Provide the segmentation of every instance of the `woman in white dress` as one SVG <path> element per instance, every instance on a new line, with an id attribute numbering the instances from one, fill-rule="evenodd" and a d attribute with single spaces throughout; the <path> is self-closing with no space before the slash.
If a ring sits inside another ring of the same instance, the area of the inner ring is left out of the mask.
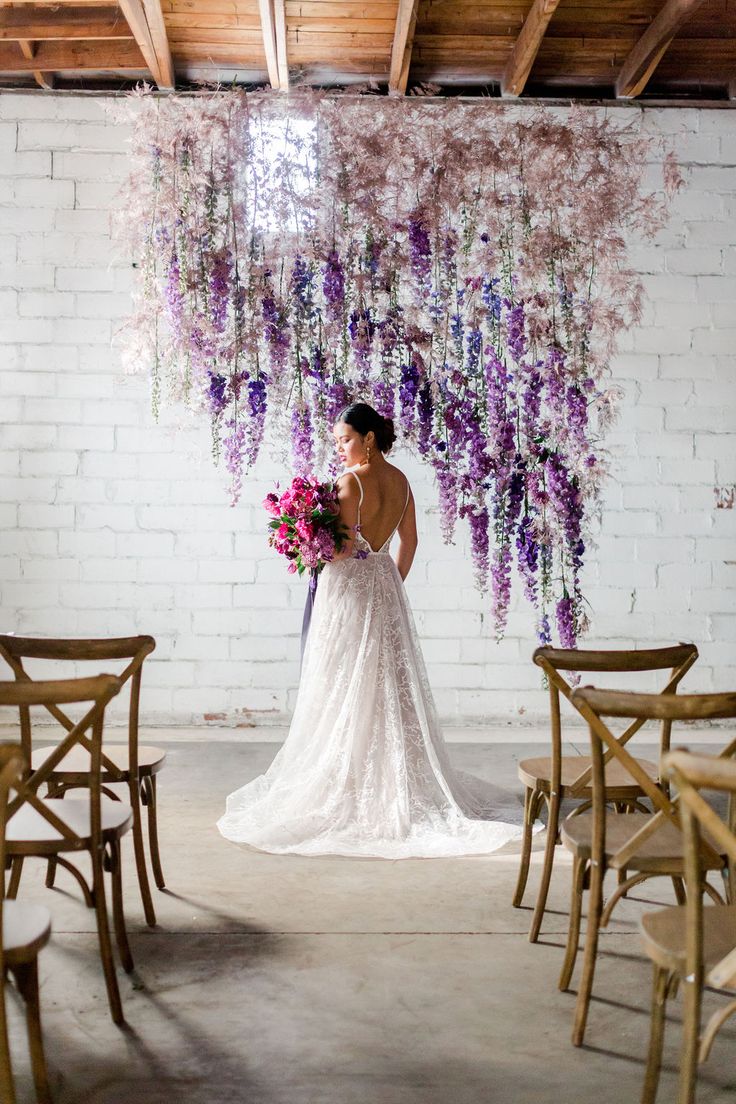
<path id="1" fill-rule="evenodd" d="M 341 518 L 351 536 L 341 553 L 321 574 L 304 658 L 298 699 L 288 737 L 266 773 L 230 795 L 218 828 L 225 838 L 274 853 L 327 854 L 396 858 L 488 853 L 521 835 L 521 812 L 514 800 L 488 783 L 453 770 L 439 725 L 404 585 L 418 545 L 414 501 L 406 476 L 384 458 L 395 438 L 393 423 L 362 402 L 345 409 L 333 430 L 339 455 L 347 470 L 338 481 Z M 394 535 L 399 537 L 395 561 L 388 549 Z"/>

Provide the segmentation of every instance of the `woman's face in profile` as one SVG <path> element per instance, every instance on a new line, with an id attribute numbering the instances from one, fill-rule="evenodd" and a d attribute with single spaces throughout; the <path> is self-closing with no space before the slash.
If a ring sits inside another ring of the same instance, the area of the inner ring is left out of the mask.
<path id="1" fill-rule="evenodd" d="M 333 428 L 333 434 L 339 458 L 344 467 L 352 467 L 364 463 L 366 459 L 366 449 L 364 439 L 353 427 L 344 422 L 337 422 Z"/>

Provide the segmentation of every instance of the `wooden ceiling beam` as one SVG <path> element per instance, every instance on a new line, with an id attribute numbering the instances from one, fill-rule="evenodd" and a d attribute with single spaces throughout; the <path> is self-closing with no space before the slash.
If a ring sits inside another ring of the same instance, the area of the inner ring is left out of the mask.
<path id="1" fill-rule="evenodd" d="M 119 0 L 121 9 L 131 32 L 157 85 L 161 87 L 166 87 L 165 82 L 166 78 L 161 68 L 147 19 L 141 0 Z"/>
<path id="2" fill-rule="evenodd" d="M 684 24 L 702 4 L 704 0 L 666 0 L 666 2 L 636 43 L 624 62 L 616 82 L 615 89 L 617 98 L 632 98 L 640 95 L 676 34 Z"/>
<path id="3" fill-rule="evenodd" d="M 515 97 L 520 96 L 525 86 L 550 21 L 560 0 L 534 0 L 512 49 L 501 79 L 501 96 Z"/>
<path id="4" fill-rule="evenodd" d="M 417 16 L 418 6 L 418 0 L 399 0 L 391 52 L 389 76 L 389 95 L 396 96 L 405 95 L 408 82 Z"/>
<path id="5" fill-rule="evenodd" d="M 75 71 L 130 71 L 135 72 L 146 69 L 147 65 L 136 43 L 131 40 L 114 41 L 95 44 L 68 42 L 41 42 L 35 45 L 32 58 L 25 57 L 16 43 L 0 43 L 0 73 L 21 73 Z"/>
<path id="6" fill-rule="evenodd" d="M 289 92 L 289 79 L 286 22 L 285 0 L 272 0 L 274 15 L 275 38 L 279 85 L 279 90 L 283 92 Z"/>
<path id="7" fill-rule="evenodd" d="M 171 90 L 175 89 L 175 73 L 160 0 L 142 0 L 145 17 L 149 30 L 156 58 L 158 74 L 155 79 L 160 89 Z M 140 0 L 126 0 L 129 4 L 136 3 L 140 4 Z"/>
<path id="8" fill-rule="evenodd" d="M 276 46 L 276 36 L 275 21 L 272 0 L 259 0 L 259 11 L 261 23 L 261 31 L 269 79 L 272 89 L 276 90 L 280 87 L 279 74 Z"/>

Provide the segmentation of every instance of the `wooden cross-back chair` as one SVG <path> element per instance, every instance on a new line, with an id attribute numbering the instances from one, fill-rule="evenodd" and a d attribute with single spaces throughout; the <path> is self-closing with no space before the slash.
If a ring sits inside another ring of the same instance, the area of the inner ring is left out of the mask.
<path id="1" fill-rule="evenodd" d="M 582 975 L 578 990 L 572 1040 L 577 1047 L 583 1043 L 593 984 L 600 928 L 605 927 L 617 902 L 636 884 L 653 877 L 670 877 L 680 904 L 684 901 L 685 846 L 677 799 L 672 799 L 667 789 L 653 781 L 602 719 L 606 717 L 640 721 L 659 720 L 668 744 L 673 721 L 704 720 L 723 715 L 723 695 L 690 695 L 630 693 L 585 688 L 574 692 L 571 699 L 589 725 L 592 762 L 593 802 L 592 812 L 564 820 L 561 830 L 563 844 L 573 855 L 571 915 L 566 954 L 559 988 L 568 989 L 577 955 L 584 887 L 589 886 L 586 939 Z M 640 784 L 654 812 L 618 813 L 607 807 L 609 796 L 605 782 L 605 762 L 610 755 Z M 702 888 L 720 905 L 724 899 L 704 878 L 712 870 L 723 873 L 728 897 L 733 880 L 724 856 L 706 839 L 702 845 L 701 863 L 704 872 Z M 603 907 L 603 881 L 608 870 L 619 871 L 619 885 Z M 731 741 L 719 754 L 725 760 L 736 754 L 736 740 Z"/>
<path id="2" fill-rule="evenodd" d="M 42 1038 L 37 960 L 40 950 L 47 944 L 51 930 L 50 914 L 44 907 L 4 899 L 5 887 L 5 842 L 8 807 L 12 793 L 20 785 L 27 771 L 20 744 L 0 744 L 0 1100 L 5 1104 L 14 1104 L 16 1100 L 9 1047 L 5 1000 L 6 974 L 12 974 L 25 1006 L 31 1065 L 38 1104 L 51 1104 L 51 1100 Z"/>
<path id="3" fill-rule="evenodd" d="M 31 746 L 30 706 L 44 706 L 50 710 L 69 704 L 89 705 L 86 711 L 37 770 L 29 771 L 18 783 L 9 804 L 6 837 L 6 860 L 13 860 L 8 896 L 15 897 L 23 861 L 27 857 L 55 858 L 72 873 L 82 888 L 87 904 L 95 909 L 100 952 L 112 1019 L 119 1024 L 124 1020 L 112 951 L 106 901 L 104 871 L 111 873 L 113 926 L 121 962 L 127 973 L 133 971 L 133 961 L 128 942 L 123 911 L 120 849 L 122 837 L 132 825 L 132 807 L 102 795 L 102 745 L 104 714 L 108 702 L 120 691 L 121 681 L 115 676 L 101 675 L 91 678 L 45 681 L 0 682 L 0 704 L 19 707 L 24 745 Z M 86 793 L 64 799 L 41 797 L 39 791 L 47 784 L 58 764 L 77 747 L 83 747 L 90 759 Z M 63 856 L 88 852 L 91 864 L 91 881 L 89 887 L 80 871 Z"/>
<path id="4" fill-rule="evenodd" d="M 679 1104 L 694 1104 L 698 1064 L 707 1059 L 717 1032 L 736 1011 L 736 906 L 732 904 L 704 909 L 702 887 L 704 873 L 702 863 L 704 835 L 728 856 L 730 865 L 736 866 L 736 763 L 723 758 L 675 751 L 666 756 L 662 767 L 678 791 L 685 843 L 687 904 L 646 913 L 639 922 L 645 951 L 654 964 L 649 1050 L 641 1104 L 654 1104 L 660 1076 L 667 999 L 682 982 L 684 991 L 683 1030 L 680 1064 Z M 712 1015 L 704 1031 L 700 1029 L 703 987 L 729 994 L 731 1001 Z M 710 717 L 736 717 L 736 693 L 709 696 Z M 704 789 L 729 795 L 725 822 L 700 793 Z"/>
<path id="5" fill-rule="evenodd" d="M 106 743 L 103 749 L 102 768 L 103 788 L 118 782 L 126 785 L 133 814 L 133 838 L 137 875 L 146 922 L 151 927 L 157 923 L 149 882 L 144 845 L 141 803 L 146 807 L 150 858 L 155 883 L 160 890 L 165 887 L 159 851 L 157 823 L 157 775 L 165 764 L 166 754 L 161 748 L 138 744 L 140 694 L 143 662 L 155 648 L 155 640 L 147 635 L 125 638 L 95 639 L 41 639 L 0 635 L 0 656 L 6 660 L 18 680 L 31 680 L 23 665 L 23 659 L 39 659 L 55 661 L 109 661 L 126 659 L 130 661 L 120 675 L 121 685 L 130 684 L 128 727 L 128 741 L 126 745 Z M 63 796 L 67 791 L 88 785 L 89 755 L 83 746 L 78 746 L 60 762 L 48 778 L 49 796 Z M 72 721 L 56 706 L 49 706 L 49 713 L 69 732 Z M 39 748 L 33 752 L 32 769 L 39 769 L 52 749 Z M 50 858 L 46 885 L 54 885 L 57 860 Z M 107 795 L 117 800 L 117 794 L 106 788 Z"/>
<path id="6" fill-rule="evenodd" d="M 582 802 L 576 813 L 589 807 L 592 797 L 592 762 L 589 756 L 562 756 L 561 696 L 573 705 L 573 688 L 564 673 L 636 673 L 669 670 L 670 675 L 661 693 L 673 693 L 699 655 L 694 644 L 680 644 L 675 646 L 642 650 L 600 650 L 537 648 L 532 659 L 544 672 L 548 682 L 550 706 L 551 755 L 523 760 L 518 766 L 518 775 L 525 788 L 524 829 L 518 878 L 513 900 L 514 907 L 521 907 L 529 871 L 533 827 L 543 802 L 547 804 L 548 822 L 542 871 L 529 933 L 529 941 L 537 942 L 545 912 L 559 830 L 561 805 L 565 799 L 577 799 Z M 609 800 L 623 806 L 631 806 L 646 794 L 641 784 L 608 753 L 606 771 Z M 638 760 L 642 773 L 650 780 L 658 779 L 659 765 L 646 760 Z M 624 744 L 636 734 L 645 722 L 637 719 L 620 739 Z M 662 728 L 660 753 L 669 749 L 669 731 Z"/>

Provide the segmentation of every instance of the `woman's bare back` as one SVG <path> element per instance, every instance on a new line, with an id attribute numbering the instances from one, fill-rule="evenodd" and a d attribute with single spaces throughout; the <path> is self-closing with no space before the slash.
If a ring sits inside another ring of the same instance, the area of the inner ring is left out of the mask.
<path id="1" fill-rule="evenodd" d="M 360 507 L 361 531 L 363 537 L 374 551 L 380 549 L 396 529 L 404 515 L 409 487 L 407 478 L 401 471 L 388 462 L 384 462 L 379 465 L 365 464 L 354 470 L 358 476 L 363 489 L 363 501 Z"/>

